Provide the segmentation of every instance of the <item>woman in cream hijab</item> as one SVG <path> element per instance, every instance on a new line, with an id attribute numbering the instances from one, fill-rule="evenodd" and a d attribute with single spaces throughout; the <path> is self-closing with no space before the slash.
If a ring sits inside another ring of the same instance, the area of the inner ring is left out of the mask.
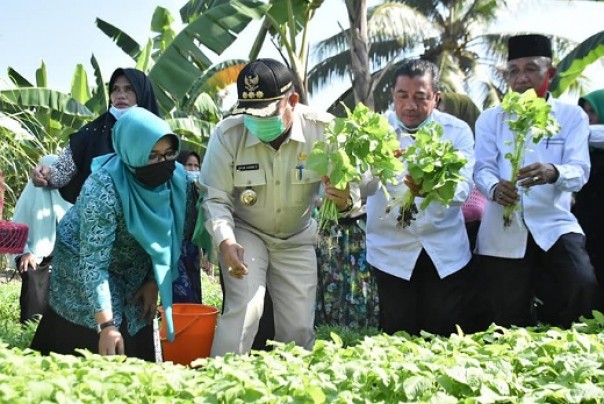
<path id="1" fill-rule="evenodd" d="M 51 267 L 50 263 L 55 243 L 56 229 L 58 223 L 69 208 L 71 204 L 63 199 L 58 190 L 35 187 L 30 179 L 17 201 L 14 212 L 13 221 L 27 225 L 29 230 L 27 242 L 24 248 L 24 253 L 14 257 L 16 267 L 22 278 L 20 301 L 21 312 L 20 319 L 22 323 L 34 319 L 35 315 L 43 314 L 48 304 L 48 292 L 50 271 Z M 50 165 L 57 160 L 57 156 L 47 155 L 40 160 L 40 164 Z"/>

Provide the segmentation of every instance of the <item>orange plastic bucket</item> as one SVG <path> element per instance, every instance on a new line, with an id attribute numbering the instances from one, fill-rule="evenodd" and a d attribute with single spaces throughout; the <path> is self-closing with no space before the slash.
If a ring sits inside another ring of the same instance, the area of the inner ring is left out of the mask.
<path id="1" fill-rule="evenodd" d="M 189 365 L 193 361 L 198 358 L 204 358 L 209 356 L 215 332 L 217 317 L 219 311 L 216 307 L 200 304 L 193 304 L 175 303 L 172 310 L 175 333 L 175 338 L 172 343 L 167 340 L 167 334 L 165 318 L 163 307 L 159 307 L 162 323 L 160 330 L 160 336 L 163 354 L 163 360 L 185 365 Z"/>

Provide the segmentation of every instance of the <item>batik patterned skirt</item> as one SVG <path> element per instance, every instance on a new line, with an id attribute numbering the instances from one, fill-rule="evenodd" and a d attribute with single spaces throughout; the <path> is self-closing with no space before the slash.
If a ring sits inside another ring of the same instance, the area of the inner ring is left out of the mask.
<path id="1" fill-rule="evenodd" d="M 178 269 L 179 273 L 178 278 L 173 281 L 173 303 L 193 303 L 202 304 L 201 275 L 200 252 L 200 248 L 188 240 L 184 240 L 181 249 L 181 255 L 178 264 Z"/>
<path id="2" fill-rule="evenodd" d="M 338 225 L 333 227 L 330 232 L 320 233 L 317 247 L 318 279 L 315 324 L 318 325 L 334 325 L 347 326 L 352 328 L 377 327 L 379 314 L 377 286 L 371 266 L 366 263 L 365 222 L 365 216 L 352 219 L 341 219 Z"/>

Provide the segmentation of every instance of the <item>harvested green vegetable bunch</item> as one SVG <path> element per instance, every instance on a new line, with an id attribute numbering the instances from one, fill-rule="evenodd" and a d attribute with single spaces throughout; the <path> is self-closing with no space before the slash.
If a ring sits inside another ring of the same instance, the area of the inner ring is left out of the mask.
<path id="1" fill-rule="evenodd" d="M 432 201 L 436 201 L 448 207 L 455 194 L 456 187 L 463 179 L 460 173 L 467 161 L 464 155 L 454 148 L 451 141 L 442 141 L 443 127 L 437 123 L 433 122 L 420 128 L 415 135 L 415 142 L 403 152 L 402 156 L 407 165 L 407 170 L 414 183 L 420 186 L 420 195 L 425 198 L 419 208 L 424 210 Z M 395 198 L 388 206 L 386 212 L 389 213 L 394 206 L 399 206 L 399 215 L 397 219 L 399 226 L 406 227 L 410 225 L 418 210 L 414 202 L 415 197 L 411 191 L 407 190 L 401 195 Z"/>
<path id="2" fill-rule="evenodd" d="M 551 107 L 544 98 L 538 97 L 536 93 L 533 89 L 529 89 L 522 94 L 511 92 L 505 95 L 501 105 L 504 111 L 516 118 L 505 120 L 513 134 L 513 145 L 514 149 L 512 153 L 506 153 L 504 157 L 511 162 L 512 168 L 510 182 L 515 183 L 518 175 L 518 171 L 523 163 L 526 143 L 530 137 L 535 145 L 544 137 L 551 137 L 560 130 L 559 124 L 550 113 Z M 515 203 L 504 208 L 503 220 L 505 228 L 511 225 L 513 212 L 519 208 L 519 204 Z"/>
<path id="3" fill-rule="evenodd" d="M 402 163 L 394 154 L 401 147 L 396 134 L 385 117 L 372 111 L 360 102 L 352 112 L 346 107 L 347 118 L 335 118 L 325 131 L 325 140 L 316 142 L 307 161 L 307 168 L 315 171 L 320 175 L 327 175 L 332 185 L 339 189 L 344 189 L 349 182 L 360 182 L 362 173 L 370 169 L 373 176 L 378 178 L 384 183 L 396 183 L 396 175 L 403 171 L 404 167 Z M 333 201 L 326 199 L 319 210 L 319 220 L 320 228 L 324 229 L 338 220 L 338 211 Z"/>

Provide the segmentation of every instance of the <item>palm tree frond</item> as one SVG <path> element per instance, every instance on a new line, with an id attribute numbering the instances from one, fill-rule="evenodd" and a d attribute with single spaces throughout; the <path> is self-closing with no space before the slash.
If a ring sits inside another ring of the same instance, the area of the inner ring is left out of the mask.
<path id="1" fill-rule="evenodd" d="M 387 2 L 372 8 L 370 12 L 368 24 L 368 35 L 374 42 L 384 39 L 389 39 L 398 38 L 401 44 L 406 44 L 417 43 L 425 38 L 440 35 L 442 31 L 442 29 L 425 16 L 413 8 L 405 4 L 391 2 Z"/>

